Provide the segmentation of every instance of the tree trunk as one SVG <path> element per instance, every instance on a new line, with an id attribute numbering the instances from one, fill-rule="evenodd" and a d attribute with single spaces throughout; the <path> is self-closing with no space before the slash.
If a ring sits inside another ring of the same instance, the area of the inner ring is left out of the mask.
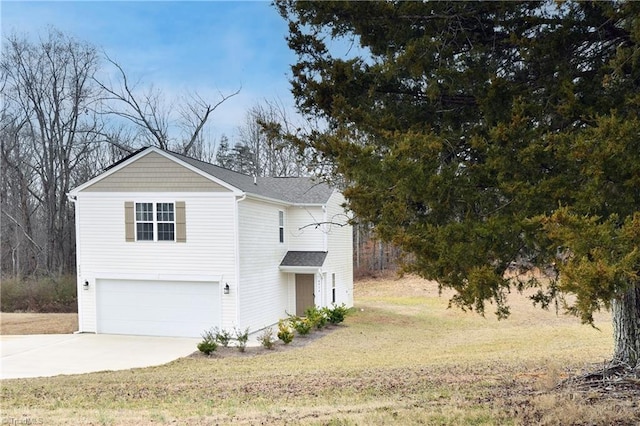
<path id="1" fill-rule="evenodd" d="M 640 354 L 640 281 L 633 282 L 623 295 L 613 301 L 612 306 L 614 333 L 614 342 L 615 346 L 614 359 L 619 362 L 624 362 L 633 368 L 637 366 Z"/>

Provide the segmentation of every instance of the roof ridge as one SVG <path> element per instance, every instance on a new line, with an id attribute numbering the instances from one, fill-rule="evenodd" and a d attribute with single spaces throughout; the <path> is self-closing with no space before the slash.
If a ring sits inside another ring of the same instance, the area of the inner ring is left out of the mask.
<path id="1" fill-rule="evenodd" d="M 216 164 L 193 157 L 180 153 L 166 149 L 158 148 L 167 153 L 173 155 L 201 163 L 205 164 L 205 165 L 217 168 L 233 173 L 247 177 L 254 177 L 251 175 L 236 171 Z"/>
<path id="2" fill-rule="evenodd" d="M 219 179 L 248 194 L 294 204 L 325 204 L 335 189 L 317 177 L 307 176 L 296 177 L 292 176 L 284 177 L 262 176 L 254 176 L 238 172 L 182 154 L 168 151 L 168 154 L 193 166 L 213 177 Z"/>
<path id="3" fill-rule="evenodd" d="M 229 172 L 237 174 L 246 177 L 261 179 L 308 179 L 314 181 L 318 180 L 316 176 L 264 176 L 249 174 L 230 169 L 219 165 L 180 153 L 167 149 L 157 148 L 167 153 L 188 159 L 194 161 Z M 318 181 L 319 184 L 323 182 Z M 140 150 L 146 149 L 146 147 Z"/>

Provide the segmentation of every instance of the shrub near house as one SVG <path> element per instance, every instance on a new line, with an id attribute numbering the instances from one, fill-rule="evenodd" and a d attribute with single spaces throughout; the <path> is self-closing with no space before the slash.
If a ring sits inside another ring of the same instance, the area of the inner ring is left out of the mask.
<path id="1" fill-rule="evenodd" d="M 327 307 L 320 309 L 314 307 L 307 310 L 308 316 L 304 317 L 290 316 L 286 319 L 282 319 L 278 321 L 278 327 L 277 338 L 287 345 L 292 342 L 295 336 L 294 329 L 302 336 L 306 336 L 315 329 L 319 330 L 325 327 L 329 324 L 336 325 L 344 321 L 345 317 L 349 314 L 350 310 L 343 305 L 338 306 L 334 305 L 331 309 Z M 198 350 L 207 355 L 209 355 L 216 350 L 219 344 L 227 347 L 231 339 L 231 332 L 216 328 L 201 333 L 203 339 L 198 345 Z M 273 349 L 276 343 L 276 339 L 272 327 L 268 327 L 256 338 L 265 349 Z M 243 332 L 235 328 L 236 342 L 236 347 L 242 352 L 244 352 L 248 338 L 248 329 Z"/>

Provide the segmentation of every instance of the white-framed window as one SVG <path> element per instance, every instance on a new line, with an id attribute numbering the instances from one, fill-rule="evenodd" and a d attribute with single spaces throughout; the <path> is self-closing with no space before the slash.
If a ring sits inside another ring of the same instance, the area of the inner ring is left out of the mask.
<path id="1" fill-rule="evenodd" d="M 157 236 L 157 241 L 175 241 L 175 224 L 174 203 L 156 203 Z"/>
<path id="2" fill-rule="evenodd" d="M 283 211 L 279 211 L 279 241 L 280 243 L 284 243 L 284 213 Z"/>
<path id="3" fill-rule="evenodd" d="M 336 302 L 336 274 L 334 273 L 332 273 L 332 303 L 335 304 Z"/>
<path id="4" fill-rule="evenodd" d="M 135 229 L 136 241 L 175 241 L 175 227 L 176 227 L 174 203 L 168 202 L 169 203 L 159 202 L 155 203 L 145 202 L 135 202 Z"/>

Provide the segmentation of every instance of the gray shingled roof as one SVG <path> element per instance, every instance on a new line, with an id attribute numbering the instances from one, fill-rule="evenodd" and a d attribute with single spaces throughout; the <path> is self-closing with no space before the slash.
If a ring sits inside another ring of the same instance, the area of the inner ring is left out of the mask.
<path id="1" fill-rule="evenodd" d="M 205 162 L 172 152 L 166 151 L 165 152 L 216 178 L 221 180 L 246 193 L 291 203 L 306 204 L 322 204 L 326 203 L 334 190 L 327 184 L 308 177 L 257 177 L 254 184 L 254 177 L 233 171 Z"/>
<path id="2" fill-rule="evenodd" d="M 321 267 L 323 264 L 327 255 L 327 252 L 315 251 L 288 251 L 279 266 L 303 267 Z"/>

